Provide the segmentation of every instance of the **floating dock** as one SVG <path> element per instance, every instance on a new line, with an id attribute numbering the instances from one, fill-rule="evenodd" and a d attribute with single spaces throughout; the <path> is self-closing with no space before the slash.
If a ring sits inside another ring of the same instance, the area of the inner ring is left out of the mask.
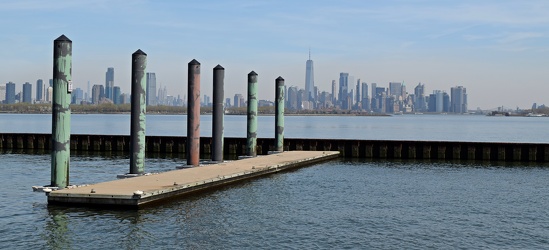
<path id="1" fill-rule="evenodd" d="M 288 169 L 305 166 L 339 157 L 339 151 L 289 151 L 286 152 L 227 162 L 212 164 L 149 175 L 117 180 L 69 189 L 58 190 L 47 193 L 48 204 L 75 206 L 99 206 L 115 208 L 120 207 L 127 207 L 138 208 L 145 205 L 163 201 L 179 196 L 217 187 L 239 181 L 277 172 Z"/>

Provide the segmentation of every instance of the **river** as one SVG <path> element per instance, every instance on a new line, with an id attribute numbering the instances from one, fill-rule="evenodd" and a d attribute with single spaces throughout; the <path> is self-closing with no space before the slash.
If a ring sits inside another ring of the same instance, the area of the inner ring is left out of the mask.
<path id="1" fill-rule="evenodd" d="M 49 206 L 43 193 L 33 193 L 30 186 L 48 184 L 50 176 L 50 155 L 5 152 L 0 155 L 0 182 L 0 249 L 274 249 L 427 249 L 545 249 L 549 248 L 549 165 L 540 163 L 518 163 L 466 161 L 372 160 L 336 160 L 288 172 L 279 173 L 137 211 L 103 210 Z M 322 138 L 418 140 L 547 142 L 549 135 L 545 131 L 549 118 L 509 117 L 404 115 L 388 117 L 286 117 L 286 137 Z M 71 184 L 82 184 L 113 180 L 117 174 L 128 172 L 129 157 L 125 155 L 99 154 L 82 154 L 71 156 Z M 129 134 L 129 115 L 73 115 L 73 133 L 110 134 Z M 2 115 L 0 119 L 0 132 L 49 133 L 51 126 L 47 115 Z M 147 117 L 147 133 L 155 135 L 185 135 L 185 116 L 151 116 Z M 185 160 L 177 158 L 146 158 L 146 170 L 153 172 L 170 171 Z M 245 116 L 226 116 L 226 136 L 244 137 Z M 259 137 L 272 137 L 274 117 L 259 117 Z M 209 136 L 208 127 L 209 116 L 203 116 L 202 136 Z"/>

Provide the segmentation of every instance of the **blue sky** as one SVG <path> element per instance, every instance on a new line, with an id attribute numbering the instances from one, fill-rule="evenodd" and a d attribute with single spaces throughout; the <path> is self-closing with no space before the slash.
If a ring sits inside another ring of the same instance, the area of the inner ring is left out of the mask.
<path id="1" fill-rule="evenodd" d="M 0 1 L 1 51 L 0 82 L 16 81 L 19 90 L 24 82 L 34 83 L 38 78 L 49 79 L 52 75 L 52 41 L 63 33 L 73 41 L 73 81 L 77 87 L 86 88 L 87 80 L 94 84 L 104 84 L 106 67 L 115 67 L 115 85 L 121 86 L 123 92 L 130 92 L 130 76 L 131 54 L 139 48 L 148 54 L 148 71 L 157 73 L 157 85 L 167 86 L 169 94 L 186 94 L 187 63 L 196 58 L 202 65 L 202 94 L 212 95 L 211 82 L 212 68 L 219 64 L 226 68 L 226 97 L 232 97 L 236 93 L 246 93 L 246 74 L 253 70 L 259 74 L 259 98 L 273 100 L 275 79 L 280 76 L 286 79 L 286 85 L 304 88 L 306 59 L 310 47 L 315 68 L 315 86 L 330 92 L 332 80 L 338 80 L 340 72 L 348 72 L 357 79 L 387 87 L 390 81 L 404 81 L 410 94 L 419 82 L 425 84 L 428 94 L 437 89 L 449 92 L 451 87 L 461 85 L 467 88 L 470 110 L 479 107 L 486 109 L 502 106 L 509 108 L 530 108 L 533 102 L 549 105 L 549 0 L 511 1 L 501 0 L 468 1 L 422 0 L 366 1 L 362 0 L 324 1 L 183 1 L 59 0 L 55 1 L 22 0 L 18 1 Z"/>

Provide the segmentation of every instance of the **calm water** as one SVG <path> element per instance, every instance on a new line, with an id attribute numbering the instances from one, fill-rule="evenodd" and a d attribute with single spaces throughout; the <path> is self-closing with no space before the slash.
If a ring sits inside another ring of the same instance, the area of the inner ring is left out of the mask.
<path id="1" fill-rule="evenodd" d="M 235 249 L 370 249 L 374 248 L 389 249 L 461 248 L 468 249 L 549 249 L 549 168 L 545 165 L 531 165 L 525 166 L 493 164 L 413 161 L 333 161 L 289 172 L 281 173 L 139 211 L 108 211 L 78 208 L 48 207 L 44 194 L 31 192 L 31 185 L 46 184 L 49 180 L 49 155 L 2 154 L 0 200 L 0 249 Z M 85 183 L 112 180 L 116 174 L 125 172 L 129 162 L 128 157 L 74 156 L 71 165 L 71 178 L 73 183 Z M 180 159 L 146 159 L 147 170 L 156 171 L 172 170 Z"/>
<path id="2" fill-rule="evenodd" d="M 48 184 L 50 176 L 50 155 L 0 152 L 0 249 L 287 249 L 455 249 L 549 249 L 549 164 L 529 164 L 429 161 L 353 161 L 337 160 L 289 172 L 281 173 L 138 211 L 109 211 L 79 208 L 48 207 L 44 194 L 31 192 L 31 186 Z M 404 116 L 387 117 L 286 117 L 286 137 L 411 140 L 548 142 L 547 118 L 463 116 Z M 77 155 L 71 157 L 71 184 L 81 184 L 113 180 L 116 175 L 129 171 L 129 157 L 108 155 Z M 72 126 L 73 133 L 108 134 L 129 134 L 129 115 L 73 115 Z M 0 115 L 0 132 L 51 133 L 50 115 Z M 147 116 L 147 133 L 155 135 L 185 135 L 185 116 L 151 116 Z M 176 158 L 146 158 L 146 172 L 171 171 L 185 160 Z M 225 136 L 245 137 L 245 116 L 226 116 Z M 272 138 L 274 117 L 259 117 L 259 136 Z M 202 136 L 210 136 L 211 116 L 202 116 Z"/>
<path id="3" fill-rule="evenodd" d="M 543 117 L 494 117 L 467 115 L 401 115 L 388 117 L 327 116 L 285 116 L 285 137 L 290 138 L 366 139 L 389 140 L 420 140 L 453 141 L 512 142 L 549 142 L 549 118 Z M 71 131 L 75 134 L 96 134 L 129 135 L 130 121 L 130 114 L 92 114 L 82 115 L 74 114 L 71 118 Z M 51 133 L 51 115 L 41 114 L 0 114 L 0 132 L 7 133 Z M 163 135 L 186 136 L 186 115 L 148 115 L 146 119 L 147 124 L 146 131 L 147 135 Z M 225 137 L 246 137 L 246 116 L 225 116 Z M 274 137 L 274 116 L 258 116 L 258 136 L 265 138 Z M 211 136 L 211 116 L 204 114 L 201 118 L 201 136 Z"/>

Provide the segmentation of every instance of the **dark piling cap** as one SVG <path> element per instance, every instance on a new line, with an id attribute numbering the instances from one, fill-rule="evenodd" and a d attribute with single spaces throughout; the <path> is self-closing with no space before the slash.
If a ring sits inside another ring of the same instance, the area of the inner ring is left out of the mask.
<path id="1" fill-rule="evenodd" d="M 189 65 L 200 65 L 200 63 L 195 59 L 193 59 L 190 63 L 189 61 Z"/>
<path id="2" fill-rule="evenodd" d="M 73 42 L 63 34 L 64 35 L 62 35 L 53 41 L 62 41 Z"/>
<path id="3" fill-rule="evenodd" d="M 218 64 L 215 68 L 214 66 L 214 70 L 224 70 L 224 68 L 220 65 Z"/>
<path id="4" fill-rule="evenodd" d="M 137 51 L 132 54 L 134 55 L 148 55 L 146 53 L 139 49 Z"/>
<path id="5" fill-rule="evenodd" d="M 275 80 L 278 81 L 284 81 L 284 79 L 280 76 Z"/>
<path id="6" fill-rule="evenodd" d="M 247 75 L 252 76 L 257 76 L 258 74 L 256 72 L 252 71 Z"/>

